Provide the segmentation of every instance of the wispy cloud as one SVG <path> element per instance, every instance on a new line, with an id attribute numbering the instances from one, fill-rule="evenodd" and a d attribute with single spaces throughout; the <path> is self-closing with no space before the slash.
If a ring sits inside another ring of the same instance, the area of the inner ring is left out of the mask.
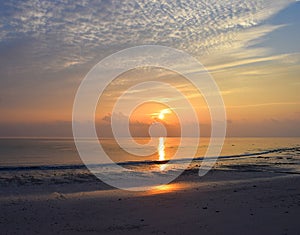
<path id="1" fill-rule="evenodd" d="M 248 109 L 250 107 L 258 107 L 271 106 L 275 106 L 290 105 L 299 106 L 300 104 L 299 102 L 271 102 L 272 103 L 267 103 L 251 104 L 247 104 L 231 106 L 227 106 L 226 108 L 232 109 L 230 108 L 235 108 L 239 109 L 244 108 Z"/>
<path id="2" fill-rule="evenodd" d="M 100 58 L 104 50 L 112 52 L 125 47 L 146 44 L 157 44 L 171 46 L 184 50 L 198 56 L 220 48 L 238 46 L 237 34 L 242 31 L 257 27 L 266 19 L 292 1 L 282 0 L 275 1 L 263 0 L 239 0 L 235 1 L 227 0 L 191 1 L 184 0 L 180 1 L 153 1 L 131 0 L 120 1 L 114 0 L 110 1 L 82 0 L 75 1 L 65 0 L 51 1 L 29 0 L 21 1 L 4 1 L 0 18 L 0 42 L 13 41 L 20 38 L 32 38 L 34 42 L 26 49 L 34 52 L 32 57 L 36 63 L 46 63 L 40 58 L 47 57 L 47 65 L 43 68 L 62 69 L 86 63 L 95 58 Z M 248 37 L 248 41 L 261 35 L 261 29 L 257 29 L 252 36 Z M 275 29 L 270 26 L 266 31 Z"/>
<path id="3" fill-rule="evenodd" d="M 275 16 L 284 9 L 289 13 L 290 9 L 289 4 L 295 0 L 211 0 L 201 1 L 179 0 L 175 1 L 165 0 L 161 1 L 127 0 L 56 0 L 52 1 L 32 0 L 8 0 L 0 2 L 0 88 L 1 122 L 22 122 L 62 120 L 70 120 L 74 96 L 80 82 L 93 65 L 106 56 L 125 48 L 145 44 L 155 44 L 169 46 L 183 50 L 198 58 L 212 74 L 219 86 L 228 110 L 228 117 L 235 121 L 250 116 L 262 120 L 261 114 L 266 118 L 270 117 L 299 119 L 299 114 L 292 116 L 299 109 L 296 103 L 299 99 L 299 74 L 300 54 L 292 45 L 288 52 L 283 41 L 286 35 L 280 39 L 281 50 L 274 50 L 266 38 L 277 31 L 281 38 L 280 30 L 287 29 L 287 24 L 293 24 L 290 20 L 276 21 L 269 21 L 270 17 Z M 104 113 L 123 92 L 135 83 L 149 80 L 145 73 L 137 71 L 116 80 L 103 96 L 104 101 L 101 107 Z M 202 103 L 198 101 L 201 94 L 196 93 L 194 88 L 188 85 L 170 72 L 166 71 L 161 73 L 156 73 L 158 81 L 171 81 L 174 88 L 178 89 L 191 100 L 197 100 L 194 104 L 203 114 Z M 185 112 L 184 107 L 180 102 L 182 98 L 169 97 L 169 92 L 158 86 L 149 92 L 148 87 L 130 91 L 134 99 L 145 97 L 147 92 L 165 102 L 176 103 L 179 111 Z M 196 69 L 182 63 L 185 70 L 193 73 Z M 249 130 L 256 129 L 253 124 Z M 155 75 L 152 69 L 151 78 Z M 263 112 L 267 109 L 274 112 Z M 118 61 L 113 65 L 118 67 Z"/>

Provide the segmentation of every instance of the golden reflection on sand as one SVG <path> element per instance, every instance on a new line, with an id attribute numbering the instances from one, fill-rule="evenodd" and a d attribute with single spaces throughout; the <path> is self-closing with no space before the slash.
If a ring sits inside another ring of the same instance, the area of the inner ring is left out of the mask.
<path id="1" fill-rule="evenodd" d="M 188 185 L 183 183 L 169 183 L 171 184 L 155 186 L 150 190 L 144 192 L 145 194 L 149 196 L 153 195 L 162 194 L 170 193 L 182 190 L 188 187 Z"/>

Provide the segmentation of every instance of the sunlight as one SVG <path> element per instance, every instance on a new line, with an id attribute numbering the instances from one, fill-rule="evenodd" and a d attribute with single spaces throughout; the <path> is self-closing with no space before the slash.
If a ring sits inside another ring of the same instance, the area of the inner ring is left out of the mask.
<path id="1" fill-rule="evenodd" d="M 159 114 L 158 118 L 162 120 L 163 120 L 165 116 L 162 112 L 160 113 Z"/>
<path id="2" fill-rule="evenodd" d="M 188 188 L 188 186 L 187 184 L 179 183 L 170 183 L 172 184 L 162 185 L 154 186 L 152 189 L 144 193 L 149 196 L 152 196 L 150 195 L 165 194 L 170 193 L 181 190 L 185 188 Z"/>
<path id="3" fill-rule="evenodd" d="M 159 160 L 161 161 L 165 160 L 165 150 L 164 141 L 164 137 L 160 137 L 159 140 L 158 150 L 159 156 Z"/>
<path id="4" fill-rule="evenodd" d="M 162 109 L 158 115 L 158 117 L 161 121 L 162 120 L 165 118 L 165 114 L 170 114 L 171 113 L 170 109 L 163 109 L 163 111 Z"/>
<path id="5" fill-rule="evenodd" d="M 159 140 L 158 149 L 159 161 L 163 161 L 166 160 L 165 157 L 165 152 L 164 137 L 160 137 Z M 160 165 L 160 169 L 161 171 L 165 170 L 165 169 L 167 165 L 166 164 L 162 164 Z"/>

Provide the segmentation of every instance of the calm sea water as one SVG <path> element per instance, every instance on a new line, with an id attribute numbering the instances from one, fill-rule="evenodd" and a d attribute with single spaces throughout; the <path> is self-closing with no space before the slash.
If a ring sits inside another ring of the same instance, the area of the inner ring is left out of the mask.
<path id="1" fill-rule="evenodd" d="M 82 163 L 74 143 L 73 139 L 0 139 L 0 166 L 24 166 L 53 165 L 80 164 Z M 171 159 L 177 150 L 180 143 L 180 138 L 157 138 L 152 145 L 145 147 L 141 145 L 140 147 L 144 154 L 157 150 L 155 154 L 151 154 L 148 156 L 141 156 L 141 157 L 126 153 L 123 149 L 121 149 L 115 141 L 111 139 L 104 139 L 100 141 L 104 149 L 113 161 L 117 162 L 158 160 Z M 300 147 L 300 138 L 227 138 L 223 146 L 220 156 L 244 155 L 247 154 L 264 152 L 265 151 Z M 201 138 L 198 147 L 196 157 L 201 157 L 205 154 L 209 142 L 209 138 Z M 189 158 L 194 156 L 189 155 L 189 149 L 193 147 L 188 144 L 182 147 L 186 149 L 186 156 L 180 156 L 183 158 Z M 146 144 L 150 138 L 139 138 L 135 140 L 140 144 Z M 120 141 L 130 149 L 131 142 L 126 139 Z M 91 152 L 93 146 L 91 143 Z M 279 155 L 279 151 L 275 154 Z"/>
<path id="2" fill-rule="evenodd" d="M 0 183 L 15 179 L 27 182 L 47 179 L 55 177 L 59 181 L 61 176 L 69 180 L 75 179 L 79 175 L 82 180 L 84 174 L 89 174 L 82 162 L 79 156 L 75 145 L 73 139 L 0 139 Z M 255 167 L 255 170 L 269 171 L 288 172 L 298 174 L 300 173 L 300 138 L 227 138 L 215 167 L 221 169 L 238 170 L 247 169 Z M 113 139 L 102 139 L 100 142 L 103 148 L 113 161 L 118 163 L 131 162 L 125 166 L 135 165 L 137 161 L 144 171 L 159 171 L 163 169 L 162 164 L 158 161 L 165 161 L 171 159 L 174 154 L 177 150 L 180 143 L 180 138 L 157 138 L 150 146 L 146 147 L 142 145 L 139 147 L 133 146 L 127 138 L 120 141 L 129 149 L 138 148 L 145 156 L 138 156 L 125 152 Z M 188 141 L 183 147 L 185 154 L 179 158 L 183 161 L 188 158 L 194 157 L 199 159 L 193 162 L 194 166 L 201 164 L 201 157 L 203 157 L 207 149 L 209 138 L 201 138 L 195 156 L 190 156 L 189 151 L 193 146 L 191 145 L 192 141 Z M 149 138 L 139 138 L 135 141 L 142 144 L 148 143 Z M 172 169 L 180 169 L 181 161 L 174 163 Z M 88 141 L 87 147 L 92 152 L 94 144 L 89 145 Z M 107 165 L 104 170 L 111 170 Z M 154 154 L 146 154 L 154 151 Z"/>

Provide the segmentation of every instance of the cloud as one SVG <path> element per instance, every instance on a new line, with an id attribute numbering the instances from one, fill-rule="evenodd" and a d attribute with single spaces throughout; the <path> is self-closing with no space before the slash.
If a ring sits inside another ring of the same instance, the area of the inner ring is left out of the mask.
<path id="1" fill-rule="evenodd" d="M 27 0 L 9 0 L 0 2 L 0 85 L 2 115 L 1 121 L 18 121 L 22 122 L 36 120 L 70 120 L 73 98 L 80 81 L 93 65 L 103 58 L 121 49 L 142 44 L 159 44 L 184 50 L 197 58 L 210 70 L 228 101 L 233 111 L 245 104 L 274 104 L 278 101 L 278 109 L 294 101 L 297 94 L 300 54 L 275 53 L 266 45 L 261 44 L 269 34 L 285 27 L 288 22 L 282 21 L 265 23 L 270 18 L 295 1 L 287 0 L 272 1 L 268 0 L 217 0 L 197 1 L 181 0 L 175 1 L 109 0 L 57 0 L 53 1 Z M 108 106 L 130 83 L 143 80 L 137 75 L 134 80 L 132 76 L 124 77 L 116 81 L 115 86 L 105 94 Z M 193 88 L 173 79 L 174 86 L 194 99 Z M 168 93 L 156 86 L 153 95 L 165 101 L 173 101 L 167 99 Z M 131 91 L 136 98 L 145 93 L 145 89 Z M 161 74 L 172 80 L 171 74 Z M 278 82 L 271 87 L 270 80 Z M 192 73 L 195 68 L 186 68 Z M 174 98 L 173 102 L 180 102 Z M 17 129 L 11 125 L 12 130 Z M 290 110 L 294 110 L 295 105 Z"/>
<path id="2" fill-rule="evenodd" d="M 278 119 L 270 118 L 258 122 L 254 122 L 249 120 L 240 121 L 234 120 L 228 120 L 228 124 L 227 136 L 238 137 L 265 137 L 269 136 L 286 137 L 300 137 L 300 131 L 298 127 L 300 123 L 299 119 Z M 71 122 L 48 122 L 44 123 L 0 123 L 0 136 L 3 137 L 54 137 L 72 137 L 72 133 Z M 148 136 L 149 124 L 139 123 L 135 125 L 135 130 L 132 134 L 137 137 L 139 136 L 143 137 Z M 107 123 L 102 125 L 97 125 L 97 131 L 99 136 L 104 137 L 112 137 L 111 127 Z M 167 127 L 169 136 L 180 136 L 180 131 L 174 127 L 170 126 Z M 201 127 L 201 136 L 210 136 L 210 127 L 205 125 Z"/>
<path id="3" fill-rule="evenodd" d="M 31 38 L 33 43 L 25 51 L 34 53 L 32 58 L 37 64 L 41 60 L 43 69 L 58 70 L 86 63 L 94 59 L 103 56 L 103 51 L 113 52 L 126 47 L 144 44 L 157 44 L 175 47 L 197 55 L 204 54 L 214 50 L 227 47 L 235 43 L 237 33 L 260 25 L 263 21 L 283 8 L 291 1 L 281 0 L 276 1 L 262 0 L 233 1 L 229 0 L 189 1 L 185 0 L 179 1 L 145 1 L 137 0 L 113 1 L 81 0 L 76 1 L 64 0 L 53 1 L 25 0 L 16 1 L 3 1 L 2 6 L 2 13 L 0 17 L 0 42 L 12 41 L 21 38 Z M 254 38 L 261 34 L 257 31 Z"/>
<path id="4" fill-rule="evenodd" d="M 292 55 L 288 54 L 280 54 L 282 55 L 278 55 L 259 57 L 255 57 L 239 58 L 240 60 L 235 59 L 230 61 L 230 60 L 227 61 L 222 63 L 218 62 L 220 63 L 213 65 L 208 65 L 207 68 L 210 72 L 216 72 L 220 70 L 223 70 L 236 67 L 248 65 L 252 65 L 258 63 L 270 62 L 278 60 L 282 61 L 284 60 L 292 57 Z"/>
<path id="5" fill-rule="evenodd" d="M 268 103 L 252 104 L 247 104 L 231 106 L 226 106 L 226 108 L 230 109 L 235 108 L 242 109 L 240 108 L 247 109 L 250 107 L 256 107 L 273 106 L 279 106 L 294 105 L 299 107 L 300 106 L 300 102 L 276 102 L 278 103 L 270 102 L 272 103 Z"/>
<path id="6" fill-rule="evenodd" d="M 180 127 L 177 125 L 168 124 L 158 119 L 154 119 L 150 122 L 139 121 L 135 120 L 130 120 L 125 114 L 121 113 L 116 113 L 114 117 L 116 121 L 114 127 L 118 132 L 118 136 L 128 136 L 127 128 L 129 127 L 131 135 L 135 137 L 147 137 L 153 134 L 153 136 L 162 136 L 161 133 L 164 133 L 164 129 L 165 127 L 166 133 L 170 136 L 180 136 Z M 97 121 L 96 128 L 97 128 L 97 132 L 100 137 L 113 137 L 112 129 L 111 124 L 112 115 L 108 112 L 101 120 Z M 164 126 L 162 129 L 162 124 Z M 129 119 L 129 124 L 128 122 Z"/>
<path id="7" fill-rule="evenodd" d="M 227 136 L 233 137 L 237 137 L 241 136 L 246 137 L 268 137 L 272 136 L 281 137 L 298 137 L 300 134 L 299 128 L 294 128 L 300 124 L 299 119 L 278 119 L 270 118 L 258 122 L 250 121 L 251 120 L 243 121 L 236 121 L 228 126 Z M 245 126 L 245 122 L 247 123 Z"/>

